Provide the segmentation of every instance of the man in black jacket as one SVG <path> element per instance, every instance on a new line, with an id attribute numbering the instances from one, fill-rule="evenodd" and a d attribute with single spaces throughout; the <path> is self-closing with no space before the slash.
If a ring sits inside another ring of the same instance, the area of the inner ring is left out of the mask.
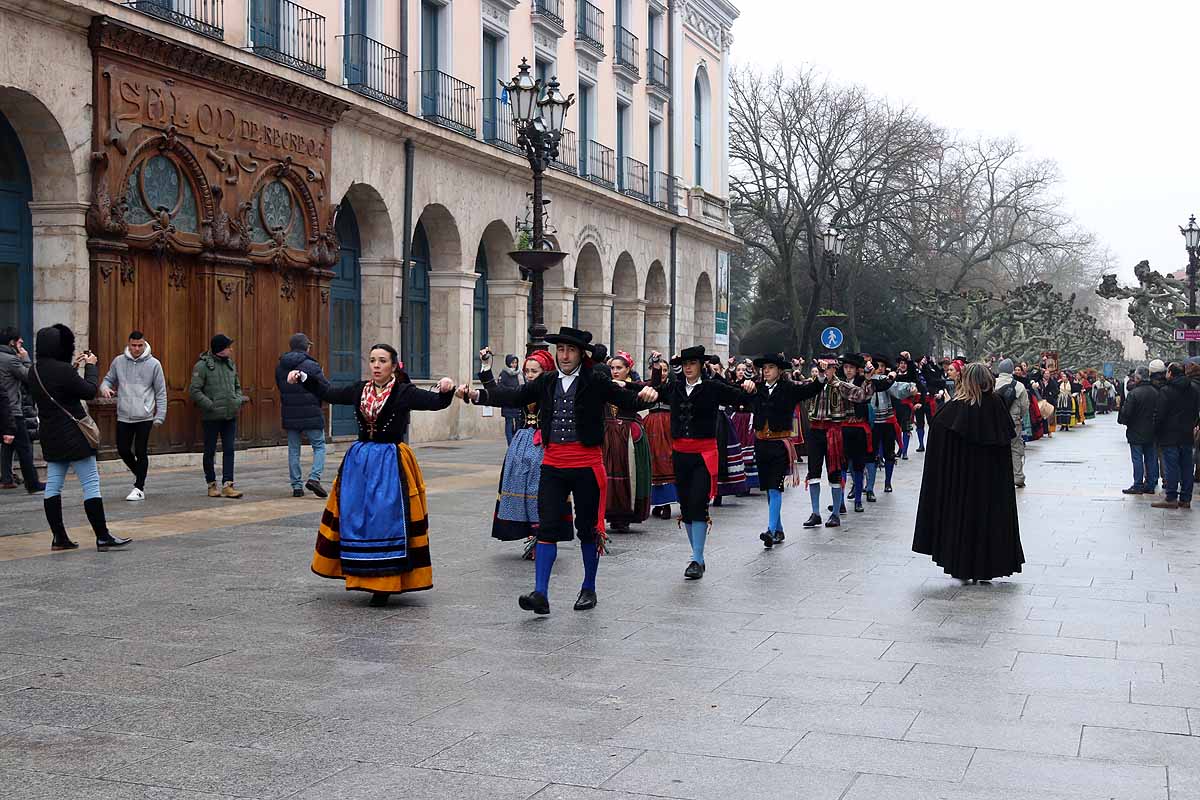
<path id="1" fill-rule="evenodd" d="M 305 333 L 296 333 L 289 338 L 289 351 L 280 357 L 274 374 L 280 394 L 281 423 L 288 435 L 288 453 L 289 475 L 294 497 L 303 497 L 305 487 L 318 497 L 325 498 L 328 494 L 321 484 L 326 452 L 325 432 L 325 419 L 319 397 L 298 384 L 288 384 L 288 375 L 295 369 L 327 386 L 327 381 L 318 362 L 310 354 L 312 343 Z M 313 461 L 308 480 L 303 483 L 300 459 L 302 436 L 307 437 L 313 452 Z"/>
<path id="2" fill-rule="evenodd" d="M 1190 509 L 1194 481 L 1193 468 L 1193 439 L 1200 415 L 1200 399 L 1191 382 L 1185 375 L 1181 363 L 1172 363 L 1167 368 L 1165 384 L 1159 391 L 1155 424 L 1155 440 L 1163 459 L 1165 499 L 1151 505 L 1156 508 L 1173 509 L 1177 508 Z"/>
<path id="3" fill-rule="evenodd" d="M 574 498 L 574 527 L 580 540 L 585 576 L 574 609 L 587 611 L 597 605 L 595 583 L 600 550 L 599 531 L 603 531 L 603 499 L 607 481 L 601 452 L 605 403 L 610 403 L 625 411 L 636 411 L 657 401 L 657 392 L 649 386 L 636 393 L 612 381 L 591 359 L 595 349 L 590 332 L 563 326 L 557 335 L 547 336 L 545 341 L 556 346 L 557 371 L 548 372 L 514 390 L 494 386 L 472 391 L 465 384 L 456 390 L 460 398 L 469 395 L 473 403 L 498 407 L 524 407 L 537 402 L 540 435 L 544 450 L 538 493 L 539 531 L 535 554 L 536 590 L 519 597 L 519 607 L 542 615 L 550 612 L 548 593 L 549 581 L 559 542 L 570 541 L 577 535 L 571 528 L 569 496 Z M 490 361 L 482 364 L 484 371 L 491 370 Z"/>
<path id="4" fill-rule="evenodd" d="M 1151 384 L 1149 371 L 1144 367 L 1139 367 L 1130 378 L 1125 400 L 1118 413 L 1118 423 L 1126 426 L 1126 436 L 1130 449 L 1133 466 L 1133 484 L 1122 492 L 1129 495 L 1155 494 L 1158 477 L 1158 460 L 1154 442 L 1155 436 L 1155 417 L 1158 395 L 1158 390 Z"/>

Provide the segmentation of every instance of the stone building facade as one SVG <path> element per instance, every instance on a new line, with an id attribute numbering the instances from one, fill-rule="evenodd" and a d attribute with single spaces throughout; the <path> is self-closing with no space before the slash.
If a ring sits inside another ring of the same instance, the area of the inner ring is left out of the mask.
<path id="1" fill-rule="evenodd" d="M 530 218 L 530 169 L 518 152 L 502 86 L 524 56 L 543 80 L 554 75 L 575 98 L 558 160 L 545 179 L 551 237 L 568 258 L 545 275 L 545 317 L 549 328 L 576 322 L 643 363 L 648 350 L 671 351 L 698 342 L 723 351 L 727 253 L 736 246 L 727 214 L 727 86 L 734 7 L 724 0 L 131 0 L 0 0 L 0 325 L 18 322 L 27 335 L 52 322 L 67 322 L 104 361 L 119 352 L 130 329 L 144 330 L 167 370 L 171 414 L 152 442 L 156 451 L 195 449 L 199 425 L 185 389 L 191 365 L 217 330 L 232 336 L 248 402 L 239 429 L 247 445 L 280 442 L 273 367 L 291 331 L 305 330 L 334 380 L 359 378 L 371 343 L 397 344 L 414 380 L 465 379 L 475 371 L 475 353 L 484 342 L 500 353 L 522 353 L 527 336 L 530 285 L 507 253 L 522 243 Z M 413 441 L 497 434 L 499 420 L 457 403 L 446 413 L 414 415 Z M 344 434 L 353 421 L 335 412 L 332 431 Z M 101 405 L 97 416 L 111 425 L 111 410 Z"/>

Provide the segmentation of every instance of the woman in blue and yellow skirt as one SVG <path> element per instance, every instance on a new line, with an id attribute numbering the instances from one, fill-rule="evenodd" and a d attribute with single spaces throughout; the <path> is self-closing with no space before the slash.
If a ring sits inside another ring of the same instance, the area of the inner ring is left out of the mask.
<path id="1" fill-rule="evenodd" d="M 425 482 L 414 454 L 404 440 L 411 410 L 439 410 L 450 406 L 455 386 L 449 377 L 439 381 L 436 392 L 416 388 L 400 368 L 396 350 L 389 345 L 377 344 L 369 352 L 370 380 L 334 387 L 298 370 L 289 373 L 289 383 L 303 383 L 306 389 L 330 404 L 355 406 L 359 437 L 345 455 L 321 519 L 311 569 L 318 576 L 345 581 L 345 589 L 371 592 L 371 605 L 384 606 L 390 594 L 431 589 L 432 583 Z"/>

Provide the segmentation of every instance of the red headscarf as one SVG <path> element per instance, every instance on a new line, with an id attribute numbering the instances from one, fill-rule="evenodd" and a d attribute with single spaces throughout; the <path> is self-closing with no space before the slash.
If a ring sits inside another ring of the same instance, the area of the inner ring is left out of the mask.
<path id="1" fill-rule="evenodd" d="M 537 350 L 526 357 L 526 360 L 534 360 L 539 364 L 544 372 L 548 372 L 552 371 L 556 368 L 554 358 L 547 350 Z"/>
<path id="2" fill-rule="evenodd" d="M 625 363 L 627 367 L 631 368 L 633 364 L 632 356 L 626 351 L 617 350 L 613 355 L 613 357 L 621 358 Z"/>

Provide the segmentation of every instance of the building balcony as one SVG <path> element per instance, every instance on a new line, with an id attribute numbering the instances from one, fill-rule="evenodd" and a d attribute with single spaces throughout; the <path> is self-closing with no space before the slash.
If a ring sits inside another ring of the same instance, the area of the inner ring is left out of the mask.
<path id="1" fill-rule="evenodd" d="M 647 164 L 626 156 L 621 166 L 619 187 L 621 192 L 626 195 L 645 202 L 649 200 L 650 193 L 649 176 L 649 169 Z"/>
<path id="2" fill-rule="evenodd" d="M 126 0 L 123 5 L 148 15 L 153 16 L 180 27 L 217 40 L 223 40 L 223 0 Z"/>
<path id="3" fill-rule="evenodd" d="M 541 28 L 556 39 L 566 32 L 564 0 L 534 0 L 531 4 L 531 14 L 534 25 Z"/>
<path id="4" fill-rule="evenodd" d="M 551 168 L 572 174 L 579 174 L 579 151 L 575 132 L 569 129 L 564 129 L 560 141 L 557 156 L 550 164 Z"/>
<path id="5" fill-rule="evenodd" d="M 288 0 L 251 0 L 248 7 L 248 46 L 254 53 L 320 79 L 326 77 L 326 21 L 324 17 Z"/>
<path id="6" fill-rule="evenodd" d="M 650 188 L 650 202 L 657 207 L 666 210 L 671 210 L 670 194 L 672 189 L 672 184 L 669 174 L 665 172 L 655 172 L 651 175 L 652 180 Z"/>
<path id="7" fill-rule="evenodd" d="M 729 227 L 728 203 L 725 199 L 709 193 L 700 187 L 693 187 L 688 192 L 688 216 L 698 221 L 724 229 Z"/>
<path id="8" fill-rule="evenodd" d="M 613 150 L 594 141 L 586 141 L 581 153 L 580 176 L 592 182 L 610 189 L 615 189 L 615 168 L 616 158 Z"/>
<path id="9" fill-rule="evenodd" d="M 351 34 L 340 37 L 343 41 L 343 84 L 352 91 L 407 112 L 407 102 L 404 97 L 403 78 L 407 58 L 401 53 L 362 34 Z"/>
<path id="10" fill-rule="evenodd" d="M 599 8 L 585 0 L 580 0 L 577 7 L 576 30 L 576 41 L 577 49 L 589 55 L 596 61 L 604 60 L 605 55 L 603 38 L 604 20 L 604 13 Z"/>
<path id="11" fill-rule="evenodd" d="M 654 49 L 647 49 L 647 86 L 648 90 L 655 93 L 664 100 L 670 100 L 670 68 L 669 61 L 666 56 Z"/>
<path id="12" fill-rule="evenodd" d="M 617 25 L 614 29 L 614 70 L 632 81 L 640 81 L 639 54 L 639 40 L 631 31 Z"/>
<path id="13" fill-rule="evenodd" d="M 512 107 L 504 98 L 490 97 L 481 99 L 481 127 L 482 139 L 489 144 L 518 155 L 524 154 L 518 143 L 516 129 L 512 114 Z"/>
<path id="14" fill-rule="evenodd" d="M 438 125 L 474 138 L 476 134 L 475 115 L 475 87 L 468 84 L 446 73 L 436 70 L 423 70 L 416 73 L 421 89 L 421 116 Z"/>

